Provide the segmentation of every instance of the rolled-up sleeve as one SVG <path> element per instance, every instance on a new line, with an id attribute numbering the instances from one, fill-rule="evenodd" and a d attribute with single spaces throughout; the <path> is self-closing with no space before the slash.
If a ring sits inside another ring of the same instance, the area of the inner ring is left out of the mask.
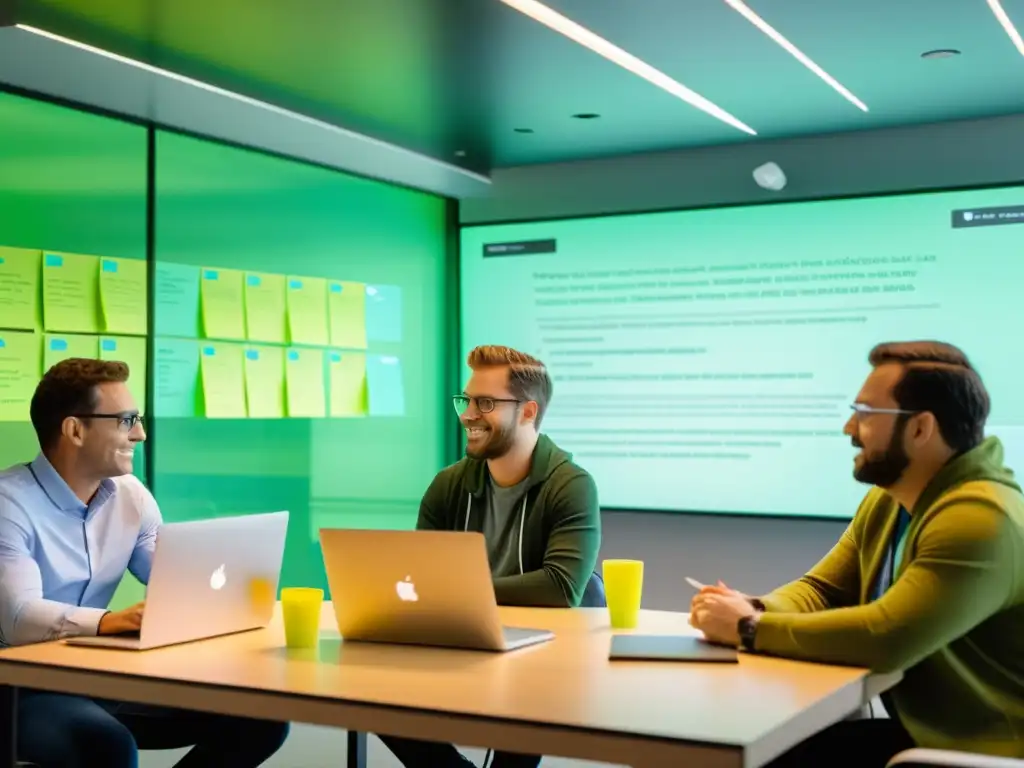
<path id="1" fill-rule="evenodd" d="M 32 556 L 32 536 L 17 519 L 17 510 L 10 499 L 0 496 L 0 645 L 11 646 L 40 642 L 71 636 L 96 635 L 100 618 L 107 612 L 103 609 L 82 607 L 43 599 L 42 578 L 38 565 Z"/>

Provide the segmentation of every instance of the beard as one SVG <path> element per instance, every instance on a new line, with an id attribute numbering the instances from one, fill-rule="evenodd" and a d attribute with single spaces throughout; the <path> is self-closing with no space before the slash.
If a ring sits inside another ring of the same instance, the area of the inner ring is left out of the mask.
<path id="1" fill-rule="evenodd" d="M 894 427 L 893 433 L 888 446 L 882 453 L 872 456 L 866 453 L 862 463 L 854 468 L 854 478 L 861 483 L 872 485 L 882 488 L 888 488 L 899 481 L 910 462 L 909 457 L 904 448 L 902 439 L 904 422 L 901 417 Z M 864 448 L 855 437 L 852 441 L 855 447 Z"/>
<path id="2" fill-rule="evenodd" d="M 497 459 L 505 455 L 513 447 L 517 427 L 513 424 L 491 425 L 483 422 L 479 423 L 469 424 L 465 426 L 480 428 L 485 430 L 484 434 L 476 441 L 467 440 L 465 452 L 468 457 L 477 460 Z"/>

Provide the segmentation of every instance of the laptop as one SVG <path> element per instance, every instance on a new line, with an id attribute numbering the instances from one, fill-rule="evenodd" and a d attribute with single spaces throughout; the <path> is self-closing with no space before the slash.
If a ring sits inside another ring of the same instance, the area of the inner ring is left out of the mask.
<path id="1" fill-rule="evenodd" d="M 339 633 L 345 641 L 369 641 L 503 652 L 554 639 L 553 631 L 506 627 L 501 624 L 483 535 L 477 532 L 320 529 L 320 540 Z"/>
<path id="2" fill-rule="evenodd" d="M 159 527 L 141 627 L 138 634 L 66 638 L 67 644 L 130 650 L 144 650 L 266 627 L 273 617 L 290 513 L 283 511 L 163 524 Z"/>

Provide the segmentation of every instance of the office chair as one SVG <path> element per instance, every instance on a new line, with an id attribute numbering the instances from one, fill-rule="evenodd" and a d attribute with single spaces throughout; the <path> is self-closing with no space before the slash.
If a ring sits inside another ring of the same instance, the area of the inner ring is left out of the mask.
<path id="1" fill-rule="evenodd" d="M 886 768 L 1024 768 L 1024 760 L 1012 758 L 988 756 L 958 751 L 920 748 L 913 748 L 899 753 L 889 761 Z"/>
<path id="2" fill-rule="evenodd" d="M 586 586 L 581 600 L 580 607 L 593 608 L 603 608 L 607 607 L 605 588 L 602 576 L 596 571 L 591 574 Z"/>

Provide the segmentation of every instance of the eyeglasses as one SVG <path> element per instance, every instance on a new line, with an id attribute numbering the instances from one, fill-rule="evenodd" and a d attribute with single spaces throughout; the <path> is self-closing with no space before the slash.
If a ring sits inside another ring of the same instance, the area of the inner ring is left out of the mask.
<path id="1" fill-rule="evenodd" d="M 475 402 L 476 407 L 479 412 L 484 414 L 492 412 L 499 403 L 514 403 L 518 404 L 523 401 L 511 398 L 473 397 L 465 395 L 457 395 L 452 398 L 453 404 L 457 414 L 461 416 L 465 413 L 471 402 Z"/>
<path id="2" fill-rule="evenodd" d="M 136 425 L 142 425 L 144 422 L 143 416 L 138 413 L 118 413 L 114 414 L 100 413 L 91 413 L 89 414 L 72 414 L 75 418 L 86 419 L 113 419 L 118 421 L 117 425 L 119 429 L 126 432 L 130 432 L 134 429 Z"/>
<path id="3" fill-rule="evenodd" d="M 849 407 L 859 416 L 864 416 L 876 414 L 913 415 L 921 412 L 919 411 L 894 408 L 878 408 L 862 403 L 854 403 Z"/>

